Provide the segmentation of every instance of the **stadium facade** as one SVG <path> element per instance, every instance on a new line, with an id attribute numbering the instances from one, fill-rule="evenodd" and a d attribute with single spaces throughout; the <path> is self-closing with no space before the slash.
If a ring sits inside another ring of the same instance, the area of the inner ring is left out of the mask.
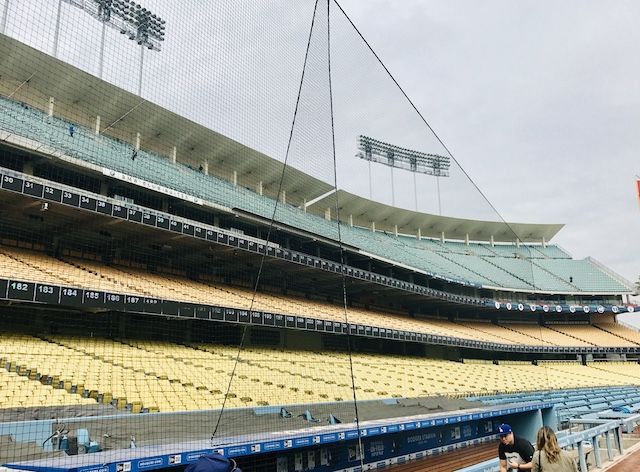
<path id="1" fill-rule="evenodd" d="M 212 448 L 236 457 L 243 470 L 356 470 L 363 465 L 418 458 L 493 441 L 497 422 L 508 419 L 531 435 L 535 425 L 560 425 L 574 415 L 638 404 L 640 333 L 616 323 L 616 314 L 635 310 L 632 284 L 592 259 L 577 260 L 551 241 L 563 225 L 510 223 L 427 214 L 386 205 L 344 190 L 164 108 L 11 37 L 0 34 L 0 315 L 4 319 L 0 349 L 3 464 L 29 470 L 145 470 L 184 466 Z"/>

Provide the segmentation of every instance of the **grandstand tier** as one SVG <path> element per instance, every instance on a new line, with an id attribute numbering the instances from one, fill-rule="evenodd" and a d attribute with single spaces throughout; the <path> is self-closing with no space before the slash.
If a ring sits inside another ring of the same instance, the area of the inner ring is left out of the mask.
<path id="1" fill-rule="evenodd" d="M 186 20 L 185 9 L 165 0 L 144 7 L 133 2 L 76 0 L 4 3 L 0 15 L 0 466 L 30 471 L 131 472 L 165 469 L 177 472 L 212 450 L 237 458 L 243 471 L 354 472 L 493 443 L 498 423 L 508 420 L 530 440 L 542 424 L 566 431 L 563 445 L 579 447 L 579 459 L 586 468 L 583 441 L 611 433 L 622 446 L 621 430 L 640 419 L 640 333 L 617 322 L 617 314 L 638 309 L 630 300 L 633 285 L 593 259 L 578 260 L 551 241 L 563 225 L 505 223 L 462 170 L 368 49 L 343 11 L 324 14 L 308 1 L 297 5 L 209 2 L 193 5 L 193 14 L 213 22 L 205 27 Z M 354 148 L 355 136 L 380 133 L 386 152 L 376 158 L 392 172 L 372 170 L 372 148 Z M 575 418 L 603 420 L 618 407 L 628 411 L 582 437 L 573 433 Z M 396 203 L 395 178 L 405 201 L 413 180 L 415 210 Z M 466 202 L 446 216 L 432 204 Z M 472 201 L 489 212 L 465 214 Z M 449 472 L 468 464 L 453 462 L 437 470 Z M 330 26 L 342 47 L 330 47 Z M 359 187 L 368 171 L 369 197 Z M 309 14 L 311 32 L 299 24 Z M 164 23 L 175 39 L 164 41 Z M 199 48 L 212 56 L 194 57 Z"/>

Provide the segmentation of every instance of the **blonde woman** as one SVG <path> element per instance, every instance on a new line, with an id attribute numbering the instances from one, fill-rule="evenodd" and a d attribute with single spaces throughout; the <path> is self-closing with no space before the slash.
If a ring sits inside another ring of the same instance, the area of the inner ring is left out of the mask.
<path id="1" fill-rule="evenodd" d="M 537 449 L 534 454 L 532 461 L 532 472 L 578 472 L 577 464 L 571 454 L 558 446 L 557 438 L 553 430 L 547 426 L 540 428 L 537 434 Z"/>

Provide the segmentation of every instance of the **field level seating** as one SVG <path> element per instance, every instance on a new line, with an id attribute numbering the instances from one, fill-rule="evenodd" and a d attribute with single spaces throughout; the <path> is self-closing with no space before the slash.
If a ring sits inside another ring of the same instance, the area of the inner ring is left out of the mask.
<path id="1" fill-rule="evenodd" d="M 463 397 L 474 394 L 486 397 L 497 392 L 518 394 L 542 387 L 552 389 L 640 385 L 640 364 L 629 362 L 594 362 L 585 366 L 578 362 L 540 362 L 538 366 L 521 362 L 482 363 L 478 362 L 457 362 L 417 357 L 394 357 L 374 354 L 352 353 L 351 361 L 345 352 L 312 352 L 247 346 L 238 354 L 237 347 L 201 343 L 177 344 L 168 342 L 53 335 L 40 338 L 27 335 L 1 334 L 0 339 L 0 392 L 0 403 L 5 406 L 36 407 L 49 397 L 56 404 L 104 403 L 136 412 L 201 410 L 234 407 L 343 401 L 352 399 L 354 390 L 358 400 L 444 395 L 454 397 Z"/>

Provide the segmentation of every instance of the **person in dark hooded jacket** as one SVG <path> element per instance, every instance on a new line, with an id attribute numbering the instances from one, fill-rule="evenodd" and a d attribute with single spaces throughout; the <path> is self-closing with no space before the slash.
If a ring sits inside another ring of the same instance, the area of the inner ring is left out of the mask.
<path id="1" fill-rule="evenodd" d="M 242 472 L 241 468 L 238 468 L 235 462 L 232 458 L 227 458 L 216 452 L 213 452 L 202 456 L 194 463 L 185 468 L 184 472 Z"/>

